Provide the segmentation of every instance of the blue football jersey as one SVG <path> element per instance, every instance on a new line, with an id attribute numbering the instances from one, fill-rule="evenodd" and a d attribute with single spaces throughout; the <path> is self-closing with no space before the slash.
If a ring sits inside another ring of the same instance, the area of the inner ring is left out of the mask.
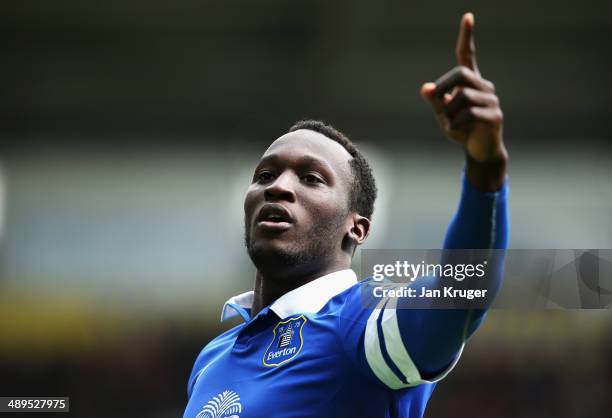
<path id="1" fill-rule="evenodd" d="M 467 338 L 474 332 L 484 317 L 486 310 L 404 309 L 396 308 L 397 299 L 364 300 L 363 295 L 373 294 L 363 286 L 372 286 L 372 280 L 358 281 L 353 270 L 342 270 L 321 277 L 287 293 L 251 318 L 250 311 L 254 295 L 252 291 L 231 298 L 223 307 L 222 320 L 238 314 L 246 321 L 212 340 L 199 354 L 188 382 L 188 401 L 184 418 L 248 418 L 263 417 L 286 418 L 300 417 L 335 418 L 421 418 L 434 387 L 457 363 Z M 446 234 L 444 248 L 503 249 L 508 245 L 507 182 L 498 193 L 484 193 L 475 189 L 464 176 L 460 203 Z M 492 280 L 501 280 L 501 273 Z"/>
<path id="2" fill-rule="evenodd" d="M 189 400 L 184 418 L 258 417 L 391 417 L 414 418 L 421 417 L 436 382 L 452 369 L 460 355 L 435 377 L 422 378 L 404 347 L 393 308 L 367 305 L 363 299 L 361 287 L 370 285 L 369 281 L 359 283 L 353 270 L 343 270 L 322 277 L 289 292 L 251 318 L 249 314 L 254 292 L 249 292 L 230 299 L 224 307 L 222 320 L 238 314 L 246 321 L 211 341 L 199 355 L 188 383 Z"/>

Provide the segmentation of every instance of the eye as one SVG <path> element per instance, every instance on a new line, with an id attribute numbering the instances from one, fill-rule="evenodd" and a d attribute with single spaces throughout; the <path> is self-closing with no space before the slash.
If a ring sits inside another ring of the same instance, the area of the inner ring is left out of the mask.
<path id="1" fill-rule="evenodd" d="M 308 174 L 304 176 L 301 179 L 307 183 L 323 183 L 323 180 L 317 176 L 313 174 Z"/>
<path id="2" fill-rule="evenodd" d="M 270 171 L 261 171 L 256 177 L 256 181 L 259 183 L 264 183 L 268 182 L 272 180 L 274 176 L 273 175 Z"/>

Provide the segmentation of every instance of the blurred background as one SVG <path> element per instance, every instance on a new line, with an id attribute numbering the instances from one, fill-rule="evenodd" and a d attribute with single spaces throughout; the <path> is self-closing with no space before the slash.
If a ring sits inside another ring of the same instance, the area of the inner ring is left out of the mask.
<path id="1" fill-rule="evenodd" d="M 588 0 L 569 4 L 553 1 L 458 2 L 354 1 L 104 1 L 83 2 L 4 2 L 0 7 L 1 90 L 0 99 L 0 217 L 0 396 L 70 396 L 73 417 L 159 416 L 181 416 L 186 402 L 186 382 L 196 355 L 206 343 L 233 324 L 219 324 L 220 309 L 227 298 L 252 288 L 254 271 L 242 245 L 242 199 L 258 156 L 298 118 L 321 118 L 347 133 L 371 158 L 381 191 L 368 248 L 439 248 L 458 199 L 463 157 L 459 148 L 443 138 L 418 89 L 424 81 L 432 81 L 455 65 L 454 46 L 461 13 L 474 11 L 479 65 L 484 76 L 494 81 L 506 116 L 505 137 L 511 154 L 511 248 L 612 248 L 612 150 L 610 130 L 610 2 Z M 612 316 L 609 310 L 494 310 L 471 342 L 456 370 L 435 391 L 425 417 L 608 417 L 612 408 Z"/>

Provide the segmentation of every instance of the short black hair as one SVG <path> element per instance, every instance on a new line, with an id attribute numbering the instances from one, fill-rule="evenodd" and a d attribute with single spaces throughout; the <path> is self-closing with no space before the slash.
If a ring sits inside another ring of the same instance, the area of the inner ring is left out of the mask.
<path id="1" fill-rule="evenodd" d="M 306 129 L 320 133 L 343 146 L 352 157 L 350 164 L 353 175 L 353 179 L 349 195 L 349 210 L 354 211 L 371 220 L 377 193 L 377 189 L 372 170 L 367 160 L 364 156 L 347 136 L 332 126 L 321 121 L 317 120 L 300 120 L 292 125 L 287 132 L 292 132 L 302 129 Z"/>

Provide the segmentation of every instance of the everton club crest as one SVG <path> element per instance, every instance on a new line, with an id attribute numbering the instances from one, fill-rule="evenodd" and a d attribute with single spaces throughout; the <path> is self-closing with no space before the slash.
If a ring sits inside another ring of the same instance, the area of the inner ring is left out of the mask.
<path id="1" fill-rule="evenodd" d="M 302 348 L 303 342 L 302 333 L 302 329 L 307 320 L 303 315 L 296 318 L 292 318 L 279 322 L 273 330 L 273 337 L 272 341 L 264 353 L 263 362 L 265 366 L 278 366 L 291 360 L 298 355 Z"/>

